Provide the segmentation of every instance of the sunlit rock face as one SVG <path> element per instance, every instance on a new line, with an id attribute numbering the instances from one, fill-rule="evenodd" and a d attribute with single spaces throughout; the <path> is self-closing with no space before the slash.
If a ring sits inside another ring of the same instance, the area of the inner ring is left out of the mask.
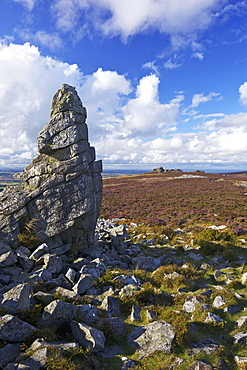
<path id="1" fill-rule="evenodd" d="M 4 190 L 0 195 L 0 239 L 15 248 L 21 243 L 20 234 L 35 235 L 37 244 L 44 242 L 61 245 L 67 243 L 71 243 L 71 251 L 88 248 L 92 245 L 96 222 L 99 215 L 102 193 L 102 162 L 95 160 L 95 149 L 88 143 L 88 131 L 86 123 L 86 111 L 74 87 L 65 84 L 56 93 L 53 98 L 49 122 L 45 126 L 38 136 L 38 153 L 29 165 L 22 172 L 17 174 L 16 178 L 22 181 L 22 184 Z M 27 230 L 27 226 L 31 222 L 32 230 Z"/>

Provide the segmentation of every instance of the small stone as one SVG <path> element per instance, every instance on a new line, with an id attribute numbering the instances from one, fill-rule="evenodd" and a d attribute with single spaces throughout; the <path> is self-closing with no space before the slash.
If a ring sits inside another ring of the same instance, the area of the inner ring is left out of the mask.
<path id="1" fill-rule="evenodd" d="M 117 317 L 113 317 L 115 318 L 111 318 L 103 319 L 97 322 L 97 328 L 103 331 L 107 327 L 110 329 L 112 337 L 120 339 L 118 337 L 124 335 L 127 331 L 128 326 L 127 325 L 124 321 L 123 318 Z"/>
<path id="2" fill-rule="evenodd" d="M 130 318 L 131 322 L 136 321 L 140 321 L 141 317 L 140 319 L 140 315 L 141 309 L 137 307 L 134 304 L 132 307 Z"/>
<path id="3" fill-rule="evenodd" d="M 204 292 L 200 294 L 203 296 L 207 296 L 205 297 L 210 298 L 212 293 L 212 289 L 208 289 Z"/>
<path id="4" fill-rule="evenodd" d="M 211 309 L 211 305 L 209 304 L 203 304 L 200 308 L 200 310 L 207 310 Z"/>
<path id="5" fill-rule="evenodd" d="M 192 355 L 196 355 L 202 351 L 206 353 L 204 354 L 210 355 L 216 351 L 219 347 L 219 345 L 212 337 L 208 336 L 207 338 L 203 338 L 199 341 L 197 343 L 193 343 L 191 347 L 190 354 Z"/>
<path id="6" fill-rule="evenodd" d="M 243 274 L 241 280 L 241 282 L 244 286 L 247 282 L 247 272 Z"/>
<path id="7" fill-rule="evenodd" d="M 119 316 L 121 315 L 121 311 L 120 302 L 119 298 L 115 297 L 114 297 L 109 296 L 105 297 L 100 307 L 102 309 L 106 310 L 109 318 Z"/>
<path id="8" fill-rule="evenodd" d="M 59 286 L 50 291 L 51 294 L 56 294 L 63 298 L 71 299 L 75 299 L 79 297 L 79 294 L 71 290 L 63 288 L 64 287 Z"/>
<path id="9" fill-rule="evenodd" d="M 45 243 L 42 244 L 36 248 L 32 254 L 31 254 L 29 258 L 36 261 L 42 256 L 49 251 L 49 248 L 47 244 Z"/>
<path id="10" fill-rule="evenodd" d="M 39 370 L 44 369 L 44 365 L 45 365 L 49 357 L 49 348 L 45 347 L 37 349 L 34 353 L 33 353 L 25 360 L 21 361 L 20 364 L 21 365 L 26 366 L 23 368 Z"/>
<path id="11" fill-rule="evenodd" d="M 27 255 L 22 252 L 19 247 L 19 250 L 17 251 L 16 249 L 16 253 L 18 261 L 23 270 L 27 272 L 30 272 L 34 266 L 34 261 L 30 260 Z"/>
<path id="12" fill-rule="evenodd" d="M 58 247 L 54 248 L 50 248 L 50 250 L 52 254 L 56 254 L 58 256 L 62 255 L 69 251 L 71 247 L 71 243 L 67 243 L 65 244 L 64 244 Z"/>
<path id="13" fill-rule="evenodd" d="M 243 332 L 239 332 L 234 335 L 233 334 L 233 339 L 234 343 L 237 343 L 243 345 L 246 343 L 247 333 L 247 331 L 241 331 Z"/>
<path id="14" fill-rule="evenodd" d="M 51 272 L 46 269 L 42 268 L 40 269 L 35 271 L 31 273 L 30 278 L 32 280 L 37 282 L 42 281 L 46 282 L 47 281 L 53 278 Z"/>
<path id="15" fill-rule="evenodd" d="M 214 274 L 214 277 L 216 280 L 225 273 L 221 272 L 223 271 L 217 270 L 216 270 Z"/>
<path id="16" fill-rule="evenodd" d="M 81 275 L 78 281 L 74 286 L 72 289 L 77 293 L 80 294 L 84 294 L 87 290 L 93 286 L 93 281 L 94 283 L 95 279 L 92 275 L 88 274 L 81 274 Z"/>
<path id="17" fill-rule="evenodd" d="M 46 323 L 54 322 L 55 323 L 59 324 L 63 323 L 67 321 L 71 321 L 74 317 L 75 312 L 76 308 L 74 305 L 60 300 L 55 300 L 45 307 L 42 316 L 42 320 Z"/>
<path id="18" fill-rule="evenodd" d="M 121 370 L 128 370 L 128 369 L 136 367 L 136 364 L 130 359 L 126 357 L 122 357 L 123 364 Z"/>
<path id="19" fill-rule="evenodd" d="M 218 323 L 223 321 L 220 317 L 212 313 L 208 312 L 208 315 L 204 322 L 213 322 Z"/>
<path id="20" fill-rule="evenodd" d="M 140 286 L 142 283 L 142 281 L 138 278 L 133 275 L 131 276 L 127 276 L 125 280 L 124 285 L 128 285 L 130 284 Z"/>
<path id="21" fill-rule="evenodd" d="M 85 324 L 79 323 L 73 320 L 71 323 L 71 327 L 74 338 L 78 341 L 79 345 L 83 347 L 83 348 L 87 348 L 89 347 L 92 352 L 97 352 L 103 349 L 104 349 L 104 345 L 106 339 L 103 332 L 97 329 L 91 327 Z"/>
<path id="22" fill-rule="evenodd" d="M 171 370 L 177 369 L 175 368 L 177 367 L 183 363 L 185 361 L 181 358 L 177 358 L 169 367 L 168 369 Z"/>
<path id="23" fill-rule="evenodd" d="M 72 284 L 74 284 L 76 276 L 76 271 L 74 269 L 70 268 L 68 268 L 64 276 L 65 276 L 66 279 Z"/>
<path id="24" fill-rule="evenodd" d="M 213 370 L 213 367 L 208 363 L 201 361 L 196 361 L 190 366 L 189 366 L 188 370 Z"/>
<path id="25" fill-rule="evenodd" d="M 212 267 L 207 263 L 202 263 L 200 267 L 202 270 L 208 270 Z"/>
<path id="26" fill-rule="evenodd" d="M 121 298 L 124 297 L 133 296 L 136 292 L 140 290 L 140 287 L 138 285 L 134 284 L 128 284 L 130 285 L 125 285 L 121 290 L 120 288 L 119 295 Z"/>
<path id="27" fill-rule="evenodd" d="M 148 321 L 152 321 L 155 320 L 156 316 L 156 315 L 153 311 L 149 310 L 147 310 L 147 317 Z"/>
<path id="28" fill-rule="evenodd" d="M 94 277 L 95 281 L 96 280 L 100 277 L 100 270 L 96 267 L 88 265 L 84 265 L 80 270 L 80 273 L 83 274 L 88 274 Z"/>
<path id="29" fill-rule="evenodd" d="M 238 327 L 242 327 L 243 325 L 247 324 L 247 316 L 241 316 L 236 322 L 238 326 Z"/>
<path id="30" fill-rule="evenodd" d="M 182 309 L 186 312 L 189 313 L 194 312 L 196 309 L 198 304 L 200 304 L 204 301 L 203 300 L 200 296 L 191 296 L 187 297 Z"/>
<path id="31" fill-rule="evenodd" d="M 4 285 L 7 285 L 9 282 L 11 278 L 10 276 L 3 274 L 5 273 L 0 273 L 0 283 Z"/>
<path id="32" fill-rule="evenodd" d="M 13 266 L 17 261 L 17 257 L 15 253 L 11 251 L 5 253 L 1 255 L 0 256 L 0 267 L 6 267 Z"/>
<path id="33" fill-rule="evenodd" d="M 214 300 L 213 303 L 213 307 L 218 308 L 224 305 L 226 302 L 225 298 L 221 296 L 217 296 Z"/>
<path id="34" fill-rule="evenodd" d="M 238 305 L 232 305 L 230 306 L 229 306 L 225 308 L 224 307 L 224 312 L 226 312 L 230 314 L 230 315 L 234 315 L 239 312 L 241 311 L 241 307 Z"/>
<path id="35" fill-rule="evenodd" d="M 237 356 L 235 356 L 234 359 L 237 364 L 243 365 L 247 364 L 247 357 Z"/>
<path id="36" fill-rule="evenodd" d="M 188 255 L 188 257 L 196 261 L 200 261 L 204 259 L 204 257 L 202 255 L 193 253 L 194 252 L 190 252 Z"/>

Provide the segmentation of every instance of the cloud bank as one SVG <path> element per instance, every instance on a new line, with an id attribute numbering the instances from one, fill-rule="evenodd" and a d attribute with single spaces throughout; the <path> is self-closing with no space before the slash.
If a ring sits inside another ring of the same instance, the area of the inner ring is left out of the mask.
<path id="1" fill-rule="evenodd" d="M 27 43 L 23 45 L 7 44 L 0 44 L 0 167 L 23 167 L 28 164 L 36 151 L 36 136 L 49 119 L 49 111 L 52 97 L 57 89 L 64 83 L 76 86 L 79 94 L 88 111 L 88 122 L 91 144 L 96 147 L 98 158 L 103 159 L 104 164 L 133 165 L 141 166 L 145 164 L 160 163 L 226 163 L 247 161 L 247 113 L 241 113 L 230 115 L 219 113 L 204 115 L 197 111 L 193 118 L 200 122 L 199 127 L 184 133 L 179 132 L 180 126 L 186 119 L 186 110 L 191 110 L 191 105 L 186 108 L 185 101 L 186 92 L 179 93 L 167 102 L 161 102 L 159 95 L 159 78 L 153 74 L 143 76 L 137 83 L 114 71 L 99 69 L 90 75 L 83 75 L 77 65 L 61 62 L 49 57 L 42 56 L 38 48 Z M 220 93 L 211 92 L 207 94 L 198 93 L 191 98 L 192 106 L 198 108 L 200 104 L 221 97 Z M 247 105 L 246 81 L 240 86 L 239 91 L 241 102 Z"/>

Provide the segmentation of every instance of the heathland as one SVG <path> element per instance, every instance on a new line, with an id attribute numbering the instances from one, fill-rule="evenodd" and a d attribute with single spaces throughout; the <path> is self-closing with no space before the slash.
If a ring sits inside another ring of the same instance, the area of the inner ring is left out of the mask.
<path id="1" fill-rule="evenodd" d="M 7 186 L 15 185 L 20 182 L 16 180 L 15 180 L 13 176 L 15 172 L 13 171 L 3 171 L 1 172 L 0 173 L 0 191 L 4 189 Z"/>
<path id="2" fill-rule="evenodd" d="M 104 179 L 104 193 L 101 211 L 101 216 L 107 218 L 123 218 L 128 222 L 144 223 L 155 228 L 162 225 L 174 227 L 182 227 L 187 229 L 204 227 L 213 223 L 217 225 L 223 223 L 233 232 L 239 235 L 247 228 L 247 210 L 246 206 L 247 188 L 247 173 L 213 174 L 200 172 L 192 173 L 176 173 L 168 172 L 166 173 L 149 173 L 138 175 Z"/>

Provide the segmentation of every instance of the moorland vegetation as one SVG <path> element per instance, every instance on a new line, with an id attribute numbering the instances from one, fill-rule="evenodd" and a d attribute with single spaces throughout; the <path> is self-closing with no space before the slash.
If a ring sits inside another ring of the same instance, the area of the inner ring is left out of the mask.
<path id="1" fill-rule="evenodd" d="M 216 369 L 247 369 L 247 352 L 245 346 L 233 340 L 232 336 L 239 331 L 237 320 L 246 315 L 246 281 L 242 278 L 247 270 L 247 210 L 246 206 L 247 188 L 247 173 L 231 174 L 198 173 L 149 173 L 138 175 L 104 179 L 103 197 L 101 213 L 102 217 L 126 224 L 134 242 L 141 242 L 147 255 L 155 255 L 159 249 L 163 260 L 160 267 L 153 272 L 143 272 L 142 276 L 148 287 L 146 291 L 144 305 L 140 298 L 131 302 L 143 306 L 148 305 L 156 312 L 157 316 L 173 324 L 177 328 L 176 345 L 171 356 L 159 353 L 147 357 L 136 369 L 177 369 L 188 369 L 195 359 L 202 361 Z M 172 303 L 165 306 L 157 302 L 151 304 L 151 290 L 157 288 L 173 296 Z M 216 351 L 199 350 L 189 353 L 191 346 L 204 337 L 219 344 Z M 203 297 L 202 302 L 191 312 L 186 312 L 184 305 L 186 301 L 192 299 L 191 295 Z M 219 290 L 221 296 L 225 297 L 225 302 L 220 308 L 214 305 L 215 298 L 219 295 Z M 162 253 L 162 246 L 166 246 L 173 255 L 171 259 L 167 258 L 167 249 Z M 206 320 L 211 315 L 215 315 L 218 319 Z M 247 324 L 243 324 L 241 331 L 247 330 Z M 230 312 L 229 307 L 240 307 Z M 180 363 L 175 364 L 178 358 L 182 359 Z M 208 290 L 210 290 L 209 296 L 205 298 Z"/>
<path id="2" fill-rule="evenodd" d="M 101 216 L 105 218 L 123 218 L 128 222 L 142 223 L 155 229 L 160 226 L 175 227 L 181 227 L 191 231 L 199 229 L 212 224 L 219 225 L 225 224 L 235 235 L 240 235 L 247 230 L 247 210 L 246 206 L 247 188 L 247 174 L 212 174 L 198 173 L 194 174 L 190 173 L 179 174 L 165 173 L 147 173 L 147 174 L 104 179 L 104 193 L 101 210 Z"/>
<path id="3" fill-rule="evenodd" d="M 38 301 L 28 309 L 16 312 L 15 316 L 37 328 L 36 334 L 22 342 L 22 363 L 33 357 L 36 350 L 31 346 L 35 339 L 43 338 L 43 345 L 39 349 L 49 348 L 49 357 L 43 368 L 47 370 L 59 369 L 76 370 L 125 370 L 132 368 L 139 370 L 210 370 L 247 370 L 247 351 L 246 347 L 247 331 L 247 221 L 246 196 L 247 174 L 167 173 L 148 173 L 146 174 L 103 179 L 103 197 L 100 220 L 96 229 L 95 253 L 99 251 L 99 262 L 82 259 L 70 262 L 70 270 L 86 269 L 87 273 L 98 273 L 89 289 L 82 293 L 76 290 L 74 285 L 66 289 L 56 287 L 61 274 L 53 274 L 53 280 L 33 282 L 33 297 Z M 42 318 L 48 309 L 47 299 L 55 304 L 78 311 L 89 307 L 96 316 L 82 320 L 75 315 L 74 320 L 88 324 L 104 333 L 106 341 L 103 353 L 81 347 L 68 350 L 64 352 L 49 346 L 54 341 L 72 341 L 73 337 L 68 317 L 61 327 L 43 326 Z M 132 346 L 130 339 L 138 328 L 149 333 L 150 337 L 139 343 L 139 348 Z M 172 336 L 164 339 L 163 346 L 169 342 L 170 350 L 158 350 L 159 338 L 163 337 L 161 326 L 170 325 Z M 0 340 L 0 351 L 5 348 L 7 340 Z M 158 325 L 157 336 L 151 330 L 152 326 Z M 8 313 L 5 307 L 1 307 L 2 315 Z M 26 247 L 32 251 L 32 246 L 26 242 Z M 68 265 L 67 256 L 63 264 Z"/>

